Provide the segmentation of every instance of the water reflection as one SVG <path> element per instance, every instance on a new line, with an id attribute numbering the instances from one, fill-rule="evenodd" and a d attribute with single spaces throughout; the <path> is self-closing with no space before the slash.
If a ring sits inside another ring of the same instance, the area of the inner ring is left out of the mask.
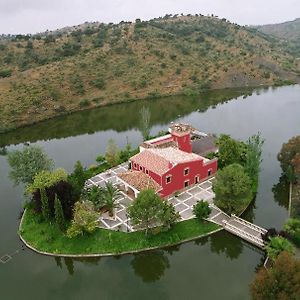
<path id="1" fill-rule="evenodd" d="M 134 271 L 135 275 L 139 276 L 142 280 L 142 281 L 146 283 L 153 282 L 157 281 L 164 276 L 166 269 L 169 269 L 170 267 L 169 259 L 163 250 L 158 250 L 156 251 L 146 252 L 134 255 L 133 259 L 130 263 Z"/>
<path id="2" fill-rule="evenodd" d="M 287 178 L 283 175 L 281 175 L 279 179 L 279 182 L 273 186 L 272 190 L 274 197 L 275 202 L 280 206 L 285 208 L 288 209 L 289 201 L 289 184 Z"/>
<path id="3" fill-rule="evenodd" d="M 204 112 L 211 106 L 216 106 L 229 100 L 244 95 L 251 95 L 252 89 L 229 89 L 225 90 L 211 91 L 200 95 L 196 97 L 176 96 L 158 99 L 145 100 L 105 107 L 92 110 L 83 111 L 42 122 L 32 126 L 21 128 L 5 134 L 0 134 L 0 147 L 7 145 L 28 142 L 35 142 L 39 140 L 46 140 L 81 135 L 86 133 L 91 134 L 98 131 L 110 130 L 114 130 L 118 132 L 140 128 L 139 112 L 143 106 L 148 107 L 151 114 L 151 118 L 149 123 L 150 127 L 157 125 L 167 125 L 179 116 L 183 117 L 195 111 Z"/>

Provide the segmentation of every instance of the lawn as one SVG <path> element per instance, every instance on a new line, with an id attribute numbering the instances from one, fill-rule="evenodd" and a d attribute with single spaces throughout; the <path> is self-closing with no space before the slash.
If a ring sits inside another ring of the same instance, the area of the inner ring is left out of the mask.
<path id="1" fill-rule="evenodd" d="M 162 247 L 178 244 L 187 240 L 197 238 L 208 234 L 220 228 L 220 227 L 212 223 L 206 222 L 200 222 L 194 219 L 178 223 L 170 230 L 166 232 L 162 232 L 146 237 L 143 231 L 130 233 L 119 232 L 102 229 L 98 229 L 92 234 L 70 239 L 60 231 L 56 224 L 51 224 L 40 221 L 40 218 L 33 211 L 28 209 L 25 213 L 21 226 L 20 231 L 21 236 L 25 239 L 27 243 L 39 251 L 57 254 L 69 254 L 73 255 L 84 254 L 119 254 L 128 252 L 141 251 L 149 248 Z"/>

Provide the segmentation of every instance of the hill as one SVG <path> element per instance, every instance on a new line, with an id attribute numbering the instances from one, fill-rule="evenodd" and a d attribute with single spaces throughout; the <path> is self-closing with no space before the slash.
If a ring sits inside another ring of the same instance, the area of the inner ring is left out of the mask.
<path id="1" fill-rule="evenodd" d="M 269 35 L 271 35 L 275 37 L 280 39 L 282 43 L 282 45 L 286 47 L 289 52 L 296 54 L 300 57 L 300 18 L 294 19 L 296 20 L 277 24 L 271 24 L 259 26 L 256 27 L 259 31 Z"/>
<path id="2" fill-rule="evenodd" d="M 31 36 L 18 35 L 0 40 L 0 132 L 36 122 L 59 115 L 78 110 L 96 107 L 130 100 L 178 94 L 194 95 L 204 90 L 233 87 L 281 84 L 299 81 L 299 63 L 294 56 L 286 52 L 274 40 L 252 28 L 243 27 L 215 17 L 193 16 L 167 16 L 143 22 L 137 19 L 135 23 L 123 22 L 116 24 L 108 24 L 92 23 L 66 29 L 62 31 L 48 32 Z"/>

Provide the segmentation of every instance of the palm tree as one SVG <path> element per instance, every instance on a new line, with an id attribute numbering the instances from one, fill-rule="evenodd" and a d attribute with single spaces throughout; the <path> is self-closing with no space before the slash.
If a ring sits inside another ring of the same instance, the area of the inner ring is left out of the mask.
<path id="1" fill-rule="evenodd" d="M 116 202 L 116 201 L 121 194 L 121 192 L 109 182 L 105 182 L 105 187 L 101 189 L 102 193 L 102 197 L 101 202 L 103 206 L 104 207 L 109 211 L 109 215 L 113 217 L 113 213 L 114 209 L 118 207 L 118 205 Z"/>

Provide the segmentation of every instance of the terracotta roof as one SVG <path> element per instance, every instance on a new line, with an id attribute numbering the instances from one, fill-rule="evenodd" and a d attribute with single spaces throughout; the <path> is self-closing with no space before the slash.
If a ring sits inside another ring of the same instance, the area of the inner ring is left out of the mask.
<path id="1" fill-rule="evenodd" d="M 147 150 L 150 151 L 156 155 L 163 158 L 170 162 L 170 163 L 175 164 L 191 161 L 198 160 L 200 159 L 199 155 L 193 153 L 189 153 L 178 149 L 179 148 L 170 147 L 166 147 L 168 148 L 163 148 L 157 149 L 159 148 L 151 149 Z"/>
<path id="2" fill-rule="evenodd" d="M 154 172 L 154 173 L 162 175 L 163 174 L 169 170 L 171 166 L 169 161 L 166 159 L 150 151 L 155 150 L 153 149 L 147 149 L 133 156 L 130 160 L 144 167 L 149 170 Z"/>
<path id="3" fill-rule="evenodd" d="M 157 193 L 157 191 L 161 190 L 161 186 L 151 178 L 151 177 L 144 173 L 140 171 L 129 171 L 124 173 L 118 174 L 119 179 L 120 178 L 139 191 L 146 189 L 154 189 Z"/>
<path id="4" fill-rule="evenodd" d="M 202 159 L 206 159 L 198 155 L 193 153 L 189 153 L 185 152 L 173 147 L 168 147 L 166 148 L 159 148 L 147 149 L 137 154 L 130 159 L 131 161 L 136 163 L 157 174 L 162 175 L 169 171 L 175 164 Z"/>

